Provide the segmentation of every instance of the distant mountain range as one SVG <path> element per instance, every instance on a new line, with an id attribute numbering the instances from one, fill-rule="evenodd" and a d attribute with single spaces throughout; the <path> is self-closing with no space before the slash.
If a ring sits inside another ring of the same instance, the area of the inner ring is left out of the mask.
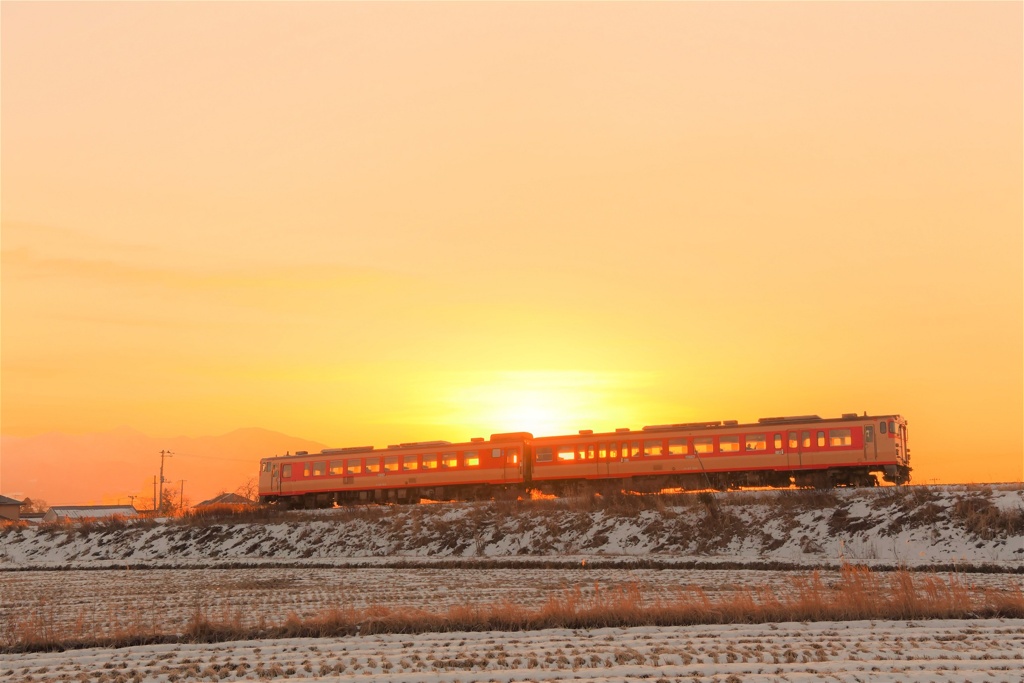
<path id="1" fill-rule="evenodd" d="M 164 462 L 165 485 L 179 495 L 184 478 L 184 495 L 194 503 L 225 491 L 232 492 L 258 476 L 259 458 L 300 450 L 320 451 L 324 444 L 258 428 L 239 429 L 220 436 L 159 438 L 151 437 L 129 428 L 119 428 L 108 432 L 74 435 L 54 433 L 26 437 L 0 436 L 0 493 L 15 498 L 43 499 L 52 504 L 91 504 L 129 502 L 129 495 L 142 495 L 146 500 L 135 499 L 136 508 L 148 508 L 151 504 L 154 476 L 159 474 L 161 450 L 169 450 L 174 454 Z"/>

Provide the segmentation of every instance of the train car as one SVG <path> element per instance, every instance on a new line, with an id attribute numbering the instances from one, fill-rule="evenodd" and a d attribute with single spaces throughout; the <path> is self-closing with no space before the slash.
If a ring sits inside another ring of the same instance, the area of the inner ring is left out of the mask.
<path id="1" fill-rule="evenodd" d="M 580 482 L 602 482 L 636 491 L 657 491 L 669 488 L 699 489 L 712 488 L 724 490 L 745 487 L 797 487 L 877 486 L 877 475 L 894 484 L 908 483 L 910 476 L 906 421 L 898 415 L 862 416 L 846 414 L 839 418 L 824 419 L 816 415 L 763 418 L 756 423 L 740 424 L 736 420 L 648 426 L 638 431 L 623 429 L 610 433 L 582 431 L 575 435 L 533 438 L 533 460 L 531 484 L 546 492 L 557 493 L 579 486 Z"/>
<path id="2" fill-rule="evenodd" d="M 329 449 L 313 454 L 304 452 L 261 460 L 259 483 L 260 501 L 292 507 L 326 507 L 336 504 L 367 502 L 417 502 L 422 498 L 437 500 L 469 499 L 494 496 L 510 490 L 521 491 L 528 472 L 528 445 L 532 435 L 525 433 L 492 434 L 489 440 L 479 438 L 463 443 L 436 441 L 407 443 L 376 449 L 372 446 Z"/>
<path id="3" fill-rule="evenodd" d="M 452 500 L 488 498 L 507 493 L 522 495 L 530 488 L 554 494 L 583 490 L 654 492 L 666 489 L 736 489 L 746 487 L 796 487 L 877 486 L 879 476 L 888 483 L 903 484 L 910 480 L 907 422 L 899 415 L 860 416 L 850 413 L 826 420 L 816 415 L 763 418 L 754 423 L 719 421 L 647 426 L 639 430 L 621 429 L 600 434 L 585 430 L 573 435 L 538 437 L 526 432 L 500 434 L 456 444 L 445 441 L 405 443 L 378 450 L 371 446 L 323 450 L 315 455 L 303 452 L 260 460 L 260 501 L 294 507 L 314 507 L 363 502 L 416 502 L 421 499 Z"/>

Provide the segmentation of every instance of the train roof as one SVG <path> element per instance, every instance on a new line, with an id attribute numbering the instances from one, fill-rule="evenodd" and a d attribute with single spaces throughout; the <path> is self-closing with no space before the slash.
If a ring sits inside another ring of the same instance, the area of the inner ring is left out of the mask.
<path id="1" fill-rule="evenodd" d="M 740 423 L 736 420 L 723 420 L 654 425 L 645 426 L 638 430 L 623 428 L 610 432 L 595 432 L 591 430 L 580 430 L 577 434 L 537 437 L 532 440 L 539 443 L 572 440 L 583 438 L 620 438 L 628 435 L 639 437 L 652 433 L 674 431 L 731 431 L 755 428 L 771 429 L 778 426 L 814 423 L 830 423 L 872 420 L 893 418 L 902 419 L 898 414 L 871 415 L 851 413 L 844 413 L 841 417 L 823 418 L 817 415 L 808 415 L 760 418 L 757 422 Z"/>
<path id="2" fill-rule="evenodd" d="M 365 454 L 375 455 L 388 454 L 426 449 L 438 449 L 453 448 L 458 449 L 487 447 L 488 444 L 531 439 L 533 434 L 525 432 L 492 434 L 489 440 L 478 436 L 465 442 L 452 442 L 439 440 L 418 442 L 409 442 L 389 445 L 385 448 L 376 448 L 372 446 L 363 446 L 323 449 L 319 452 L 312 453 L 305 451 L 298 451 L 293 454 L 279 455 L 260 458 L 264 460 L 301 459 L 306 460 L 313 457 L 322 456 L 328 457 L 342 455 Z"/>
<path id="3" fill-rule="evenodd" d="M 306 459 L 315 456 L 331 456 L 362 453 L 382 454 L 423 449 L 450 447 L 461 449 L 467 447 L 481 447 L 486 444 L 514 441 L 554 442 L 584 438 L 620 438 L 627 435 L 641 437 L 647 434 L 672 431 L 724 431 L 757 428 L 769 429 L 799 424 L 846 422 L 885 419 L 903 419 L 899 414 L 878 414 L 874 415 L 845 413 L 839 417 L 823 418 L 817 415 L 784 416 L 759 418 L 757 422 L 740 423 L 736 420 L 719 420 L 644 426 L 638 430 L 619 428 L 612 432 L 595 432 L 591 430 L 581 430 L 576 434 L 544 436 L 535 437 L 528 432 L 493 433 L 489 439 L 474 438 L 466 442 L 431 441 L 402 443 L 378 449 L 373 446 L 364 446 L 324 449 L 318 453 L 299 451 L 294 454 L 262 458 L 261 460 Z"/>

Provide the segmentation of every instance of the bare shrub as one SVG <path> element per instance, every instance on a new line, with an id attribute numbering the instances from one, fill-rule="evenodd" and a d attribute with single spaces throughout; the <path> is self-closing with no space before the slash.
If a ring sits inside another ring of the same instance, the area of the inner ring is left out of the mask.
<path id="1" fill-rule="evenodd" d="M 276 507 L 251 505 L 214 504 L 209 506 L 195 507 L 189 510 L 179 518 L 179 522 L 187 526 L 204 526 L 208 524 L 228 522 L 239 523 L 270 523 L 283 521 L 288 518 L 286 511 Z"/>
<path id="2" fill-rule="evenodd" d="M 1018 507 L 1011 510 L 1004 510 L 995 505 L 987 495 L 971 495 L 960 499 L 955 502 L 952 511 L 952 517 L 962 523 L 968 532 L 984 540 L 992 540 L 1000 537 L 1024 535 L 1024 508 Z"/>
<path id="3" fill-rule="evenodd" d="M 791 514 L 800 514 L 807 511 L 835 509 L 840 506 L 840 500 L 834 490 L 788 490 L 780 491 L 778 495 L 766 497 L 766 501 L 774 505 L 781 512 Z"/>

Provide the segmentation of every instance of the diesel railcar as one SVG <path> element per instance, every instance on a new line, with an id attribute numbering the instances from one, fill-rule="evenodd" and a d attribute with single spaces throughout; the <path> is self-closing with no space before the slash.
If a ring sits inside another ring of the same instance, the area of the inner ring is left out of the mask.
<path id="1" fill-rule="evenodd" d="M 458 500 L 522 494 L 531 489 L 557 494 L 580 490 L 654 492 L 666 489 L 737 489 L 747 487 L 795 487 L 876 486 L 879 478 L 894 485 L 910 482 L 907 422 L 899 415 L 847 415 L 825 419 L 815 415 L 762 418 L 755 423 L 720 421 L 646 426 L 639 430 L 622 429 L 598 434 L 586 429 L 571 435 L 536 437 L 527 432 L 503 433 L 462 443 L 439 441 L 398 444 L 381 450 L 371 446 L 322 450 L 317 454 L 304 453 L 262 459 L 260 469 L 260 502 L 306 507 L 365 502 L 416 502 L 421 499 Z"/>

